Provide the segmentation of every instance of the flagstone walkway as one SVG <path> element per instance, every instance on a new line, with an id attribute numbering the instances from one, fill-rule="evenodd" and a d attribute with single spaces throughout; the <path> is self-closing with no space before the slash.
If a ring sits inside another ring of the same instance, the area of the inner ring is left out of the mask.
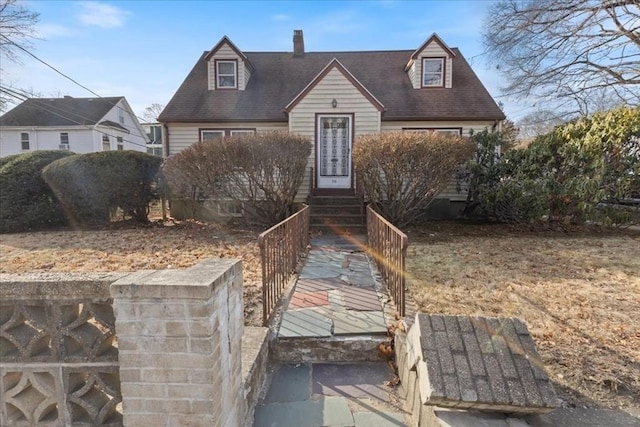
<path id="1" fill-rule="evenodd" d="M 388 299 L 381 283 L 374 276 L 375 269 L 364 252 L 365 236 L 346 236 L 324 235 L 311 239 L 311 249 L 295 286 L 294 294 L 284 312 L 278 334 L 278 338 L 326 337 L 350 335 L 383 335 L 388 332 L 384 314 L 384 305 Z"/>

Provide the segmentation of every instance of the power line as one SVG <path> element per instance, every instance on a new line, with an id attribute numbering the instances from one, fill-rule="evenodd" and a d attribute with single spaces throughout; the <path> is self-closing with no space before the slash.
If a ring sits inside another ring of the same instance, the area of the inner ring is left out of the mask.
<path id="1" fill-rule="evenodd" d="M 30 98 L 24 94 L 22 94 L 18 91 L 0 86 L 0 91 L 5 93 L 10 96 L 12 96 L 20 101 L 24 102 L 28 99 L 31 99 L 35 107 L 48 112 L 90 130 L 94 130 L 102 134 L 110 137 L 115 135 L 113 135 L 95 128 L 93 126 L 85 124 L 74 119 L 57 112 L 53 110 L 51 105 L 48 105 L 44 102 L 39 101 L 39 98 Z M 59 107 L 54 107 L 59 111 L 92 121 L 94 121 L 86 117 L 70 112 Z M 126 139 L 122 137 L 123 141 L 141 147 L 148 148 L 146 144 L 142 144 Z"/>
<path id="2" fill-rule="evenodd" d="M 3 34 L 0 34 L 0 37 L 4 38 L 7 42 L 13 45 L 27 54 L 36 60 L 54 71 L 65 78 L 99 98 L 104 98 L 94 91 L 85 86 L 74 79 L 48 63 L 38 57 L 34 54 L 23 47 L 17 44 Z M 134 117 L 143 122 L 147 120 L 140 117 L 133 113 Z M 124 111 L 126 110 L 116 104 L 112 104 L 112 105 Z"/>

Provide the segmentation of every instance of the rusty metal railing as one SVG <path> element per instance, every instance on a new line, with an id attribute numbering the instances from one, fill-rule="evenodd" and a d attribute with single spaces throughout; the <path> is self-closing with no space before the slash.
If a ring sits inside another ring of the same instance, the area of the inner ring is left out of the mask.
<path id="1" fill-rule="evenodd" d="M 273 310 L 281 298 L 288 282 L 298 262 L 309 244 L 309 229 L 310 207 L 305 205 L 301 210 L 260 234 L 258 240 L 261 255 L 262 271 L 263 321 L 263 325 L 267 325 Z"/>
<path id="2" fill-rule="evenodd" d="M 405 266 L 406 252 L 408 245 L 408 236 L 392 224 L 379 214 L 369 205 L 367 208 L 367 232 L 368 244 L 372 252 L 372 255 L 385 284 L 396 306 L 399 316 L 405 316 Z"/>

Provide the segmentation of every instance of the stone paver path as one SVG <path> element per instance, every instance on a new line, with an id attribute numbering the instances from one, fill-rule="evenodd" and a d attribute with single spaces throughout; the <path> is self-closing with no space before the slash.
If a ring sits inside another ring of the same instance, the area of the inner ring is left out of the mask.
<path id="1" fill-rule="evenodd" d="M 365 236 L 346 236 L 324 235 L 311 239 L 311 249 L 295 286 L 294 293 L 283 314 L 278 336 L 280 338 L 321 337 L 342 336 L 340 335 L 386 334 L 387 330 L 383 309 L 383 301 L 386 301 L 386 295 L 380 283 L 374 278 L 372 265 L 363 251 Z"/>
<path id="2" fill-rule="evenodd" d="M 347 427 L 397 427 L 406 426 L 405 414 L 401 409 L 393 390 L 384 383 L 393 376 L 389 366 L 384 363 L 364 363 L 360 364 L 315 364 L 281 365 L 274 371 L 271 385 L 262 404 L 256 408 L 254 427 L 287 427 L 324 426 Z"/>

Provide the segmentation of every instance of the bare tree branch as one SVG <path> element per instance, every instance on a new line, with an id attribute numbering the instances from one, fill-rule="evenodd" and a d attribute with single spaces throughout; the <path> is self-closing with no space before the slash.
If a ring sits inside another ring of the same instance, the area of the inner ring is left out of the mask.
<path id="1" fill-rule="evenodd" d="M 564 100 L 570 100 L 576 110 L 582 112 L 594 108 L 590 99 L 601 98 L 603 93 L 615 98 L 617 103 L 640 105 L 640 5 L 637 0 L 564 0 L 560 2 L 555 0 L 503 0 L 492 5 L 484 25 L 484 43 L 490 60 L 505 77 L 506 84 L 503 90 L 510 95 L 523 99 L 532 97 L 546 104 L 557 104 Z"/>
<path id="2" fill-rule="evenodd" d="M 0 40 L 0 56 L 17 63 L 18 59 L 18 53 L 14 50 L 17 48 L 28 49 L 32 48 L 31 39 L 35 39 L 35 26 L 39 20 L 39 13 L 29 11 L 16 0 L 0 0 L 0 32 L 3 36 Z"/>

